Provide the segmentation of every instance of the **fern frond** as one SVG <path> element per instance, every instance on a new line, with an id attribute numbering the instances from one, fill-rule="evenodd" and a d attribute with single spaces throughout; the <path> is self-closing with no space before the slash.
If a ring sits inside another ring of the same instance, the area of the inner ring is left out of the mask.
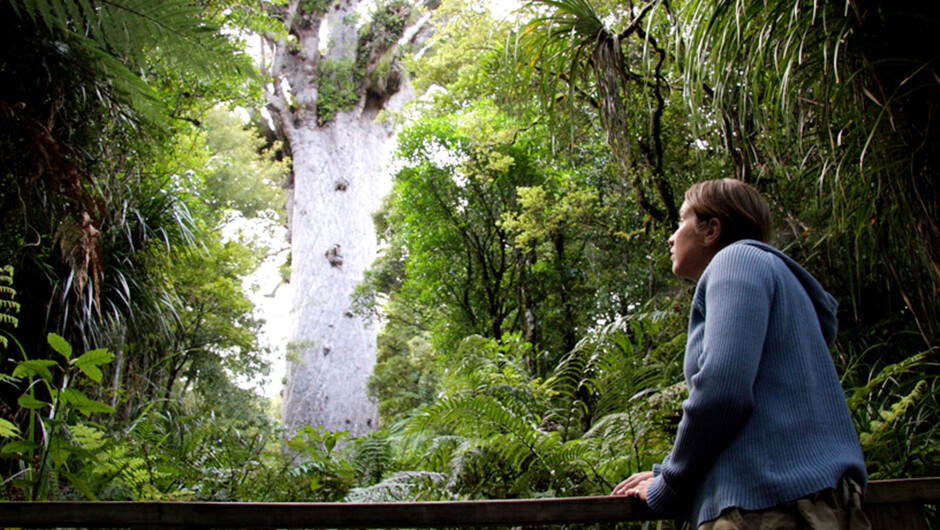
<path id="1" fill-rule="evenodd" d="M 922 380 L 917 383 L 912 391 L 894 403 L 886 410 L 879 411 L 879 419 L 871 422 L 868 431 L 860 433 L 859 438 L 863 449 L 868 449 L 902 416 L 908 411 L 915 401 L 919 400 L 927 387 L 927 381 Z"/>
<path id="2" fill-rule="evenodd" d="M 146 80 L 140 76 L 141 72 L 165 73 L 170 71 L 183 72 L 207 81 L 241 73 L 241 64 L 237 61 L 234 45 L 219 32 L 220 28 L 204 18 L 198 4 L 183 0 L 109 0 L 94 4 L 89 0 L 10 0 L 15 12 L 44 27 L 67 47 L 62 50 L 65 55 L 87 56 L 87 61 L 80 61 L 96 70 L 95 78 L 113 80 L 116 93 L 130 101 L 133 108 L 146 112 L 156 99 Z M 156 121 L 153 116 L 144 116 L 146 121 Z"/>
<path id="3" fill-rule="evenodd" d="M 439 487 L 447 481 L 448 476 L 444 473 L 421 471 L 402 471 L 394 474 L 382 481 L 371 486 L 352 489 L 345 499 L 346 502 L 391 502 L 441 500 L 458 500 L 457 496 L 448 494 L 446 489 Z"/>
<path id="4" fill-rule="evenodd" d="M 356 441 L 352 449 L 353 460 L 360 475 L 366 478 L 367 483 L 375 483 L 381 481 L 383 476 L 392 463 L 392 447 L 388 438 L 374 433 L 369 433 Z"/>
<path id="5" fill-rule="evenodd" d="M 856 389 L 848 400 L 850 410 L 854 412 L 861 406 L 867 402 L 871 393 L 878 387 L 889 380 L 894 379 L 903 374 L 908 372 L 921 365 L 933 350 L 926 350 L 905 359 L 900 362 L 885 366 L 878 375 L 870 379 L 868 383 L 863 386 Z"/>
<path id="6" fill-rule="evenodd" d="M 492 396 L 488 395 L 473 395 L 471 396 L 460 396 L 442 399 L 423 410 L 409 426 L 407 431 L 412 432 L 416 429 L 429 428 L 436 428 L 452 429 L 459 433 L 472 435 L 479 432 L 481 424 L 487 428 L 500 431 L 528 425 L 525 421 L 519 418 L 501 402 Z"/>
<path id="7" fill-rule="evenodd" d="M 11 265 L 6 265 L 0 268 L 0 282 L 6 283 L 12 285 L 13 281 L 13 276 L 14 270 Z"/>
<path id="8" fill-rule="evenodd" d="M 18 327 L 18 319 L 8 313 L 16 313 L 20 311 L 21 307 L 19 303 L 14 301 L 16 294 L 16 290 L 11 287 L 4 285 L 0 285 L 0 324 L 8 325 L 14 328 Z M 0 283 L 5 283 L 12 286 L 14 269 L 9 264 L 0 268 Z M 8 344 L 8 340 L 0 334 L 0 347 L 5 348 Z"/>

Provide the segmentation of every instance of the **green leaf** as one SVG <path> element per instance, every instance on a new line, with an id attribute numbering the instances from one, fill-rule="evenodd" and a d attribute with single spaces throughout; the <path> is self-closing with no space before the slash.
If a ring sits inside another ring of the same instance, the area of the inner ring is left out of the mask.
<path id="1" fill-rule="evenodd" d="M 5 444 L 0 449 L 0 455 L 9 456 L 18 453 L 24 453 L 40 448 L 38 443 L 22 440 L 15 440 L 17 441 L 12 441 Z"/>
<path id="2" fill-rule="evenodd" d="M 49 333 L 47 337 L 47 341 L 53 349 L 68 359 L 72 356 L 72 351 L 71 345 L 62 337 L 54 333 Z"/>
<path id="3" fill-rule="evenodd" d="M 63 471 L 62 473 L 69 481 L 75 490 L 78 491 L 91 501 L 97 501 L 98 499 L 93 492 L 88 486 L 80 477 L 78 474 L 67 472 L 69 471 Z"/>
<path id="4" fill-rule="evenodd" d="M 108 363 L 113 360 L 114 355 L 105 348 L 88 351 L 71 362 L 82 371 L 87 376 L 97 382 L 102 380 L 103 375 L 98 366 Z"/>
<path id="5" fill-rule="evenodd" d="M 5 419 L 0 418 L 0 437 L 7 438 L 14 437 L 18 437 L 20 432 L 16 425 L 9 421 Z"/>
<path id="6" fill-rule="evenodd" d="M 72 448 L 66 439 L 60 435 L 53 433 L 49 439 L 48 454 L 52 459 L 55 466 L 58 467 L 65 463 Z"/>
<path id="7" fill-rule="evenodd" d="M 68 388 L 62 392 L 62 399 L 71 405 L 84 415 L 88 416 L 93 413 L 97 412 L 108 413 L 113 413 L 114 409 L 103 402 L 92 400 L 80 391 L 74 388 Z"/>
<path id="8" fill-rule="evenodd" d="M 19 489 L 23 491 L 31 491 L 35 485 L 32 481 L 23 479 L 16 479 L 11 481 L 11 485 L 15 488 Z"/>
<path id="9" fill-rule="evenodd" d="M 48 403 L 44 401 L 38 399 L 28 394 L 24 394 L 16 401 L 20 406 L 27 409 L 34 410 L 40 409 L 48 405 Z"/>
<path id="10" fill-rule="evenodd" d="M 52 374 L 47 367 L 59 365 L 56 361 L 48 360 L 27 360 L 18 362 L 16 367 L 13 372 L 13 377 L 31 377 L 38 376 L 47 381 L 52 381 Z"/>
<path id="11" fill-rule="evenodd" d="M 64 403 L 73 405 L 77 405 L 90 399 L 86 396 L 79 390 L 72 388 L 68 388 L 61 392 L 60 397 Z"/>

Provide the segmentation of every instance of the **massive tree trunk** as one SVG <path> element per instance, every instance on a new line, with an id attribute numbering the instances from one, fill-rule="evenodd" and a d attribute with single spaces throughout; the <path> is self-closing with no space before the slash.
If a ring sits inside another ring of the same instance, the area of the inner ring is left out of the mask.
<path id="1" fill-rule="evenodd" d="M 291 243 L 291 284 L 293 293 L 287 379 L 283 402 L 283 421 L 290 434 L 307 425 L 360 434 L 374 429 L 377 424 L 377 406 L 367 393 L 366 384 L 376 362 L 376 330 L 350 309 L 351 292 L 377 254 L 376 239 L 371 215 L 391 185 L 385 166 L 396 137 L 391 126 L 375 121 L 380 110 L 400 107 L 413 93 L 395 60 L 388 67 L 388 53 L 393 55 L 410 9 L 403 3 L 390 3 L 360 37 L 355 24 L 358 0 L 293 0 L 276 14 L 288 30 L 288 37 L 266 36 L 274 55 L 270 65 L 269 107 L 293 157 L 293 194 L 288 206 Z M 327 24 L 326 44 L 320 41 L 321 24 Z M 385 55 L 385 70 L 378 66 Z"/>

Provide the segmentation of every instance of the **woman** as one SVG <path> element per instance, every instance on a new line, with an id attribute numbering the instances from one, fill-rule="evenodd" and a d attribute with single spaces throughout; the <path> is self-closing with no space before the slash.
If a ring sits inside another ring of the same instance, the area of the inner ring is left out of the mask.
<path id="1" fill-rule="evenodd" d="M 613 494 L 637 496 L 663 517 L 688 517 L 693 528 L 869 528 L 858 503 L 867 478 L 863 454 L 829 350 L 836 336 L 836 302 L 805 269 L 765 242 L 771 229 L 770 209 L 754 188 L 738 180 L 725 179 L 697 183 L 686 192 L 679 227 L 669 239 L 674 274 L 697 282 L 690 315 L 684 369 L 689 391 L 671 454 L 650 472 L 637 473 L 615 487 Z"/>

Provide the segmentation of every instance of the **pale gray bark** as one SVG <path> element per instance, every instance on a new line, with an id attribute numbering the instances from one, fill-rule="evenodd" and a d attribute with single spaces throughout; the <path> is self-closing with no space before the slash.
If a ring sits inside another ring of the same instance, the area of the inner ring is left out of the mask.
<path id="1" fill-rule="evenodd" d="M 374 103 L 366 105 L 364 93 L 355 109 L 339 112 L 334 120 L 319 125 L 317 120 L 318 68 L 320 57 L 319 27 L 325 16 L 330 30 L 327 59 L 355 58 L 357 31 L 345 24 L 356 9 L 357 1 L 340 0 L 323 15 L 304 13 L 297 0 L 292 0 L 282 16 L 290 28 L 291 39 L 268 39 L 274 52 L 269 72 L 275 81 L 269 88 L 269 108 L 288 143 L 293 159 L 293 193 L 288 205 L 291 245 L 292 321 L 286 386 L 283 395 L 283 421 L 290 434 L 307 424 L 361 435 L 377 426 L 377 406 L 367 394 L 366 383 L 376 363 L 376 331 L 372 324 L 353 314 L 350 307 L 351 293 L 377 255 L 376 236 L 371 216 L 390 187 L 390 178 L 385 168 L 396 138 L 391 126 L 374 121 L 379 110 Z M 397 92 L 382 103 L 386 109 L 398 108 L 413 95 L 406 79 Z"/>

